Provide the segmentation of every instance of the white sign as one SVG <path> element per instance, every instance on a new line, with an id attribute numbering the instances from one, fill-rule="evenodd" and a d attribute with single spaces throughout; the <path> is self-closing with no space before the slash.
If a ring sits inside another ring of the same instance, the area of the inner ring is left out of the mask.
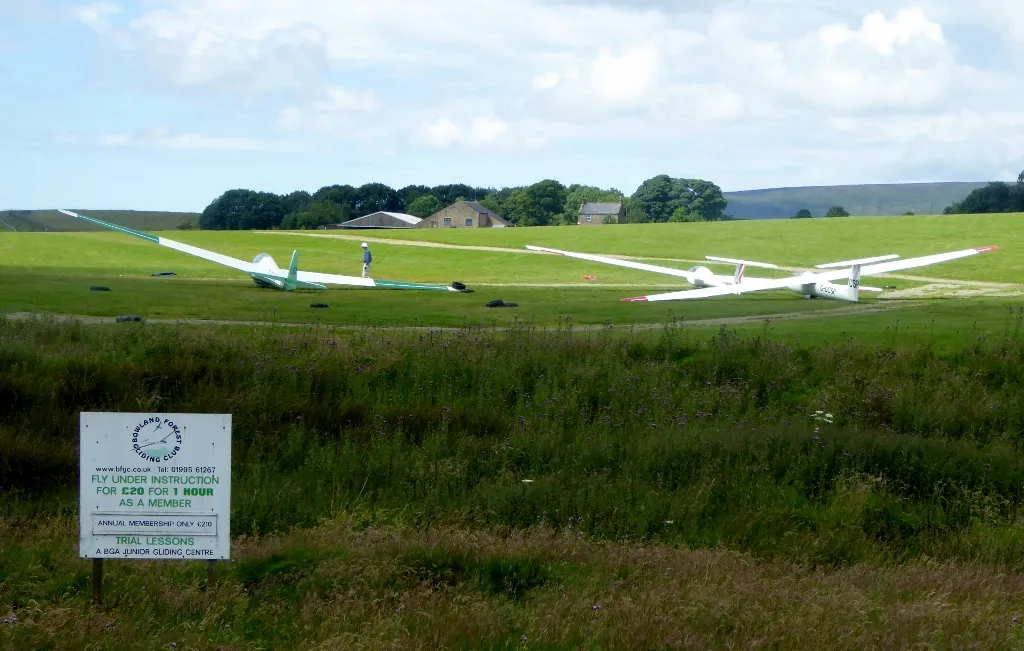
<path id="1" fill-rule="evenodd" d="M 183 414 L 82 412 L 80 416 L 80 558 L 217 560 L 230 558 L 231 414 Z"/>

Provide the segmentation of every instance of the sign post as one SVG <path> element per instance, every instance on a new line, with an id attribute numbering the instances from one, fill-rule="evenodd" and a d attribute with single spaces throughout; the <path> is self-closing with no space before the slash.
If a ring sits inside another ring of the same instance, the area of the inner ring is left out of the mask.
<path id="1" fill-rule="evenodd" d="M 80 419 L 80 557 L 93 559 L 93 600 L 101 603 L 102 562 L 104 558 L 159 560 L 208 560 L 208 575 L 212 575 L 215 561 L 230 559 L 231 414 L 180 414 L 81 412 Z"/>

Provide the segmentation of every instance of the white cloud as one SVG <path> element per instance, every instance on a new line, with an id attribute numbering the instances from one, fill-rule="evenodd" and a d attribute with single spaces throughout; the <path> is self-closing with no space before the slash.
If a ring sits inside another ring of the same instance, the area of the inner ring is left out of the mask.
<path id="1" fill-rule="evenodd" d="M 548 72 L 537 76 L 533 80 L 533 87 L 536 89 L 547 89 L 552 88 L 558 84 L 562 77 L 558 72 Z"/>
<path id="2" fill-rule="evenodd" d="M 893 54 L 895 45 L 906 45 L 913 37 L 920 36 L 939 43 L 943 42 L 943 33 L 940 25 L 928 19 L 920 8 L 912 8 L 899 10 L 890 22 L 881 11 L 876 11 L 864 16 L 860 30 L 853 31 L 845 24 L 832 24 L 822 27 L 819 31 L 819 37 L 830 54 L 840 45 L 850 41 L 859 42 L 883 54 Z"/>
<path id="3" fill-rule="evenodd" d="M 594 90 L 601 99 L 613 106 L 632 105 L 644 102 L 654 89 L 658 75 L 659 56 L 656 48 L 651 45 L 624 48 L 619 56 L 615 56 L 607 46 L 601 48 L 591 66 L 591 82 Z"/>
<path id="4" fill-rule="evenodd" d="M 484 117 L 473 119 L 470 132 L 471 136 L 471 141 L 476 145 L 486 145 L 495 142 L 508 131 L 508 127 L 506 123 L 499 119 Z"/>
<path id="5" fill-rule="evenodd" d="M 299 153 L 311 151 L 311 147 L 304 143 L 289 141 L 271 141 L 240 137 L 224 137 L 210 136 L 191 133 L 174 133 L 165 126 L 147 131 L 132 133 L 112 133 L 101 136 L 96 140 L 98 145 L 109 148 L 130 147 L 153 148 L 190 151 L 266 152 L 271 153 Z"/>
<path id="6" fill-rule="evenodd" d="M 1024 86 L 1020 76 L 966 66 L 956 27 L 977 24 L 1008 43 L 1024 43 L 1024 4 L 1002 0 L 981 0 L 976 4 L 929 0 L 879 11 L 873 2 L 819 0 L 813 7 L 797 2 L 670 3 L 650 0 L 642 10 L 622 0 L 602 4 L 537 0 L 479 0 L 469 12 L 462 1 L 353 0 L 337 3 L 301 0 L 180 0 L 119 23 L 109 4 L 80 10 L 78 18 L 135 55 L 155 80 L 174 89 L 259 99 L 273 126 L 377 143 L 380 150 L 420 147 L 520 153 L 555 144 L 620 161 L 623 151 L 671 169 L 705 162 L 729 150 L 750 169 L 782 169 L 785 158 L 806 178 L 840 177 L 850 170 L 870 170 L 880 147 L 892 161 L 921 142 L 895 136 L 904 128 L 916 133 L 931 124 L 929 156 L 956 156 L 956 143 L 943 139 L 943 133 L 969 133 L 972 142 L 999 148 L 1006 137 L 986 116 L 1015 111 Z M 857 132 L 892 135 L 887 144 Z"/>
<path id="7" fill-rule="evenodd" d="M 500 144 L 509 131 L 508 125 L 502 120 L 490 117 L 476 117 L 465 127 L 460 126 L 447 117 L 441 117 L 434 122 L 426 126 L 422 142 L 429 146 L 440 148 L 447 148 L 457 145 L 476 149 Z"/>
<path id="8" fill-rule="evenodd" d="M 535 151 L 544 147 L 549 143 L 547 137 L 528 122 L 510 124 L 501 119 L 490 116 L 477 116 L 470 119 L 454 119 L 444 116 L 425 124 L 418 130 L 410 134 L 409 141 L 413 146 L 444 150 L 456 148 L 473 151 L 486 151 L 496 153 L 510 153 Z"/>
<path id="9" fill-rule="evenodd" d="M 442 148 L 447 148 L 458 142 L 464 138 L 463 130 L 447 118 L 442 117 L 432 124 L 428 125 L 425 130 L 425 143 L 431 146 Z"/>
<path id="10" fill-rule="evenodd" d="M 278 118 L 278 126 L 286 130 L 294 130 L 330 133 L 348 132 L 352 135 L 351 131 L 357 129 L 359 125 L 355 117 L 370 114 L 377 108 L 377 102 L 373 91 L 352 91 L 339 86 L 331 86 L 326 88 L 322 94 L 307 107 L 292 105 L 282 110 Z"/>
<path id="11" fill-rule="evenodd" d="M 93 4 L 77 7 L 72 10 L 75 18 L 96 31 L 100 33 L 107 33 L 111 28 L 111 24 L 108 17 L 122 13 L 123 9 L 119 6 L 109 2 L 99 2 Z"/>

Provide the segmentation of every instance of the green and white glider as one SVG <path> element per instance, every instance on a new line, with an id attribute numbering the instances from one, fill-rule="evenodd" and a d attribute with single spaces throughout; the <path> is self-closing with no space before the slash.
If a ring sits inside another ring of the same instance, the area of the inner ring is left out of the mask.
<path id="1" fill-rule="evenodd" d="M 335 285 L 395 289 L 433 290 L 459 292 L 469 292 L 462 283 L 455 282 L 450 285 L 441 285 L 382 280 L 352 276 L 302 271 L 298 271 L 298 250 L 293 251 L 288 270 L 280 269 L 268 253 L 261 253 L 249 262 L 158 236 L 111 223 L 63 209 L 58 210 L 62 213 L 116 231 L 232 268 L 247 273 L 259 287 L 292 291 L 296 289 L 328 289 L 327 285 Z"/>

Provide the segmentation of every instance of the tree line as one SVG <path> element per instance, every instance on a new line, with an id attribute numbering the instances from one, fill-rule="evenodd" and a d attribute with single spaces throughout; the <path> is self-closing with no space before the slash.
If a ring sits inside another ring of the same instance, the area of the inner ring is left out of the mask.
<path id="1" fill-rule="evenodd" d="M 674 178 L 664 174 L 647 179 L 628 197 L 616 189 L 577 184 L 567 186 L 555 180 L 546 179 L 528 186 L 507 187 L 500 189 L 454 184 L 432 186 L 409 185 L 397 190 L 383 183 L 370 183 L 357 187 L 350 185 L 332 185 L 323 187 L 313 193 L 297 191 L 282 195 L 247 189 L 229 189 L 208 205 L 200 215 L 199 228 L 210 230 L 290 229 L 314 229 L 327 224 L 341 223 L 379 211 L 399 212 L 425 218 L 458 201 L 473 199 L 517 226 L 539 226 L 576 224 L 580 205 L 592 202 L 616 202 L 624 204 L 627 223 L 682 221 L 714 221 L 730 219 L 725 213 L 727 201 L 718 185 L 702 179 Z"/>
<path id="2" fill-rule="evenodd" d="M 944 209 L 944 214 L 967 214 L 1024 212 L 1024 171 L 1021 171 L 1015 184 L 1003 182 L 992 182 L 983 187 L 973 190 L 964 199 L 949 206 Z"/>

